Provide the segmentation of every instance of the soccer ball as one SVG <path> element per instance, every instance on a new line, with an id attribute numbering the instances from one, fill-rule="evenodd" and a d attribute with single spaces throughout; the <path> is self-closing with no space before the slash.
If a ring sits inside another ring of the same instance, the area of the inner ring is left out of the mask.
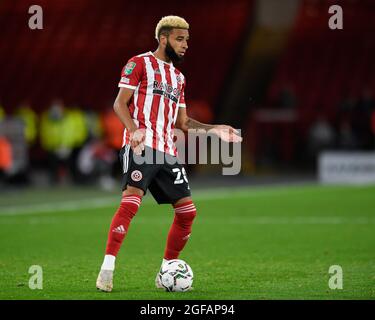
<path id="1" fill-rule="evenodd" d="M 168 292 L 183 292 L 187 291 L 192 288 L 193 278 L 193 272 L 191 268 L 185 261 L 178 259 L 173 259 L 175 260 L 170 260 L 165 263 L 161 268 L 159 274 L 159 278 L 162 285 Z"/>

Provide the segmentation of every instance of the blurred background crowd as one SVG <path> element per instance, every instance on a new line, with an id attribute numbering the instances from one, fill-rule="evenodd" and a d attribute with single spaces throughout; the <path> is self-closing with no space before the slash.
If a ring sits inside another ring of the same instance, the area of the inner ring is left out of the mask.
<path id="1" fill-rule="evenodd" d="M 2 170 L 2 179 L 8 183 L 19 184 L 42 183 L 46 184 L 63 184 L 68 183 L 89 184 L 96 180 L 105 188 L 111 188 L 114 184 L 113 179 L 117 176 L 116 171 L 120 171 L 118 167 L 117 152 L 122 145 L 123 126 L 114 113 L 111 106 L 103 108 L 103 112 L 97 112 L 80 108 L 76 106 L 67 107 L 62 100 L 52 100 L 51 106 L 46 110 L 37 114 L 28 103 L 24 102 L 11 114 L 7 114 L 2 110 L 0 121 L 2 128 L 0 144 L 1 155 L 0 166 Z"/>
<path id="2" fill-rule="evenodd" d="M 98 0 L 75 0 L 37 1 L 43 9 L 43 30 L 31 30 L 28 26 L 28 7 L 36 3 L 28 0 L 2 0 L 0 6 L 0 184 L 89 184 L 98 183 L 104 188 L 113 188 L 120 173 L 117 152 L 121 147 L 123 127 L 112 110 L 121 69 L 130 57 L 156 48 L 157 44 L 153 36 L 155 26 L 162 16 L 170 14 L 182 15 L 189 23 L 191 39 L 186 60 L 180 67 L 187 79 L 186 95 L 189 115 L 199 121 L 211 123 L 226 123 L 241 129 L 244 140 L 242 147 L 242 176 L 254 176 L 267 173 L 314 172 L 318 155 L 325 150 L 370 151 L 375 149 L 375 44 L 374 31 L 375 0 L 271 0 L 165 1 L 161 2 L 113 0 L 104 3 Z M 339 4 L 343 7 L 344 30 L 331 30 L 328 25 L 330 5 Z M 191 172 L 206 174 L 217 173 L 216 166 L 196 166 Z"/>

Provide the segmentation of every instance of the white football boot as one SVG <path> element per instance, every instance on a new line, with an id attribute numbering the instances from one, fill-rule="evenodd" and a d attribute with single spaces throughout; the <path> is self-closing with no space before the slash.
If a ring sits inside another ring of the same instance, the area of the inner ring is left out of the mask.
<path id="1" fill-rule="evenodd" d="M 111 292 L 113 288 L 113 271 L 111 270 L 100 270 L 100 272 L 97 279 L 96 284 L 97 289 L 101 291 L 107 292 Z"/>

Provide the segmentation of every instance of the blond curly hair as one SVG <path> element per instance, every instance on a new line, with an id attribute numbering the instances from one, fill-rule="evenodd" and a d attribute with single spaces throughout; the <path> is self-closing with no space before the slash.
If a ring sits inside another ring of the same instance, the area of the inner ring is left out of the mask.
<path id="1" fill-rule="evenodd" d="M 174 28 L 184 29 L 188 30 L 189 29 L 189 25 L 184 18 L 178 16 L 170 15 L 162 18 L 158 23 L 155 30 L 155 39 L 159 41 L 160 34 L 164 31 L 169 31 L 173 29 Z"/>

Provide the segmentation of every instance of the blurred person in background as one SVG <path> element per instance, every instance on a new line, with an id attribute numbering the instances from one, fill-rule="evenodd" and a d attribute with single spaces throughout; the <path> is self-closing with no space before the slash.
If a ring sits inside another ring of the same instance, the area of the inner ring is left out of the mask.
<path id="1" fill-rule="evenodd" d="M 108 108 L 100 114 L 100 118 L 102 129 L 103 135 L 103 139 L 106 145 L 112 149 L 118 152 L 122 148 L 123 138 L 124 125 L 123 125 L 114 111 L 112 107 Z"/>
<path id="2" fill-rule="evenodd" d="M 358 143 L 355 135 L 353 131 L 351 121 L 350 121 L 346 119 L 342 119 L 340 123 L 338 124 L 337 143 L 338 149 L 343 150 L 354 150 L 358 148 Z"/>
<path id="3" fill-rule="evenodd" d="M 115 114 L 112 107 L 99 115 L 92 111 L 87 111 L 85 115 L 89 134 L 88 140 L 78 154 L 77 163 L 77 168 L 83 183 L 94 183 L 98 182 L 101 188 L 105 190 L 111 190 L 116 186 L 116 181 L 113 176 L 114 168 L 116 163 L 119 162 L 117 155 L 122 145 L 122 140 L 121 136 L 123 132 L 123 126 Z"/>
<path id="4" fill-rule="evenodd" d="M 277 103 L 276 102 L 276 106 L 277 108 L 286 109 L 291 109 L 296 107 L 297 103 L 297 101 L 294 89 L 292 84 L 284 84 L 280 91 Z"/>
<path id="5" fill-rule="evenodd" d="M 69 157 L 72 151 L 72 147 L 68 142 L 72 140 L 64 133 L 64 127 L 66 120 L 66 113 L 64 105 L 61 100 L 54 100 L 48 110 L 42 113 L 40 125 L 40 145 L 47 154 L 47 160 L 50 179 L 50 183 L 53 184 L 60 183 L 66 173 Z M 72 135 L 72 133 L 68 133 L 68 135 Z"/>
<path id="6" fill-rule="evenodd" d="M 117 154 L 122 147 L 123 142 L 123 138 L 124 126 L 121 122 L 116 114 L 112 108 L 108 108 L 100 114 L 100 118 L 103 134 L 103 139 L 105 146 Z M 117 155 L 111 166 L 110 171 L 107 176 L 102 178 L 104 182 L 110 184 L 115 185 L 114 177 L 116 177 L 121 168 L 120 161 L 119 157 Z"/>
<path id="7" fill-rule="evenodd" d="M 22 122 L 24 135 L 25 145 L 26 151 L 28 156 L 25 165 L 17 174 L 19 182 L 26 184 L 30 183 L 30 169 L 32 165 L 30 162 L 33 154 L 32 150 L 36 145 L 38 133 L 38 117 L 27 101 L 23 101 L 19 106 L 15 112 L 14 117 Z"/>
<path id="8" fill-rule="evenodd" d="M 315 121 L 310 128 L 309 133 L 309 150 L 312 161 L 313 159 L 314 161 L 319 154 L 320 153 L 325 150 L 333 149 L 335 144 L 335 132 L 333 126 L 329 122 L 324 115 L 318 114 Z"/>
<path id="9" fill-rule="evenodd" d="M 12 166 L 12 147 L 10 143 L 7 138 L 3 135 L 1 129 L 0 131 L 0 187 L 6 180 L 9 172 Z M 0 105 L 0 127 L 1 125 L 5 119 L 6 115 L 4 110 L 1 104 Z"/>
<path id="10" fill-rule="evenodd" d="M 366 114 L 368 114 L 374 108 L 375 102 L 374 98 L 373 97 L 372 90 L 367 87 L 366 87 L 362 90 L 361 95 L 358 100 L 358 105 L 357 109 L 362 112 Z"/>
<path id="11" fill-rule="evenodd" d="M 2 121 L 5 117 L 5 112 L 3 107 L 1 103 L 1 100 L 0 102 L 0 121 Z"/>
<path id="12" fill-rule="evenodd" d="M 88 138 L 89 140 L 94 139 L 102 139 L 103 133 L 103 129 L 101 121 L 100 116 L 97 112 L 94 111 L 89 109 L 85 109 L 84 111 L 84 115 L 87 129 Z"/>
<path id="13" fill-rule="evenodd" d="M 14 115 L 23 121 L 24 125 L 24 129 L 25 139 L 29 147 L 33 146 L 36 142 L 37 138 L 38 131 L 37 133 L 38 123 L 38 116 L 33 110 L 30 105 L 27 101 L 24 101 L 25 102 L 21 103 Z"/>
<path id="14" fill-rule="evenodd" d="M 103 140 L 91 138 L 80 151 L 77 158 L 77 169 L 80 175 L 81 183 L 90 184 L 97 183 L 98 181 L 100 187 L 105 190 L 112 190 L 116 185 L 116 180 L 111 176 L 112 168 L 118 157 L 115 151 L 107 146 Z"/>
<path id="15" fill-rule="evenodd" d="M 89 132 L 87 120 L 84 112 L 80 107 L 74 106 L 66 109 L 66 122 L 64 128 L 65 129 L 64 134 L 67 134 L 72 140 L 68 143 L 72 149 L 71 153 L 69 157 L 68 166 L 70 174 L 72 179 L 75 184 L 79 184 L 82 182 L 79 170 L 77 170 L 77 163 L 78 157 L 80 152 L 84 146 L 88 142 L 89 136 Z"/>
<path id="16" fill-rule="evenodd" d="M 369 150 L 373 148 L 373 138 L 371 128 L 371 114 L 375 104 L 373 97 L 372 92 L 369 88 L 365 87 L 362 91 L 357 103 L 354 114 L 353 122 L 354 130 L 356 134 L 360 149 Z"/>
<path id="17" fill-rule="evenodd" d="M 79 150 L 85 142 L 88 135 L 88 132 L 83 112 L 76 108 L 70 110 L 66 108 L 61 100 L 54 100 L 49 109 L 42 113 L 40 127 L 40 140 L 42 148 L 47 152 L 48 164 L 51 184 L 59 183 L 63 183 L 64 179 L 73 178 L 76 173 L 76 158 Z"/>
<path id="18" fill-rule="evenodd" d="M 6 181 L 8 174 L 11 169 L 12 165 L 12 147 L 10 143 L 4 135 L 3 137 L 0 133 L 0 186 Z"/>
<path id="19" fill-rule="evenodd" d="M 356 107 L 356 100 L 354 96 L 346 93 L 342 98 L 338 105 L 337 117 L 336 118 L 337 145 L 338 149 L 343 150 L 356 150 L 359 146 L 357 139 L 357 135 L 355 131 L 353 126 L 354 122 L 353 120 Z"/>

